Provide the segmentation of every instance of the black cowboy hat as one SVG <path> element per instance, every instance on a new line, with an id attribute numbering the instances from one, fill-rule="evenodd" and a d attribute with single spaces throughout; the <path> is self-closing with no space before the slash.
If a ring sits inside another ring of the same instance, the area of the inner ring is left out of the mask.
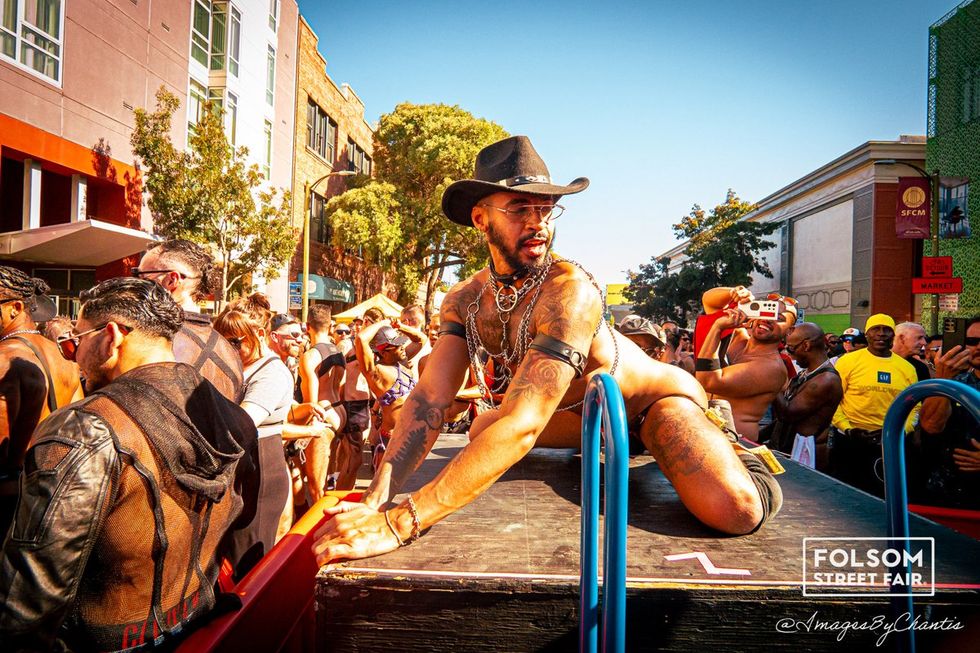
<path id="1" fill-rule="evenodd" d="M 472 208 L 480 199 L 498 192 L 513 192 L 552 197 L 577 193 L 588 188 L 589 180 L 584 177 L 579 177 L 566 186 L 552 184 L 547 167 L 526 136 L 514 136 L 489 145 L 479 152 L 476 158 L 474 179 L 456 181 L 445 190 L 442 199 L 442 210 L 451 221 L 466 226 L 473 226 L 471 215 Z"/>

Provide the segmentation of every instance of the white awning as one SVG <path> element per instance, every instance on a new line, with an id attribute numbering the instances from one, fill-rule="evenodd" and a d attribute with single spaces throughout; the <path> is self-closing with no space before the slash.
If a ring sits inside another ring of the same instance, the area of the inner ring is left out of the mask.
<path id="1" fill-rule="evenodd" d="M 73 266 L 99 266 L 144 251 L 149 243 L 159 241 L 159 237 L 134 229 L 98 220 L 84 220 L 77 222 L 46 226 L 38 228 L 0 234 L 0 259 L 13 259 L 32 262 Z"/>

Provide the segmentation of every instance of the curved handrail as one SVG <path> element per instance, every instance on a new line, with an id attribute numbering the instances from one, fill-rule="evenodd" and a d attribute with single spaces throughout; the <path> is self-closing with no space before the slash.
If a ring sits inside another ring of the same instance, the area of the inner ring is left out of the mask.
<path id="1" fill-rule="evenodd" d="M 596 653 L 599 603 L 598 598 L 598 536 L 599 458 L 600 435 L 604 439 L 606 453 L 605 464 L 603 595 L 603 651 L 625 651 L 625 617 L 626 539 L 628 460 L 627 424 L 624 401 L 617 383 L 610 374 L 599 374 L 592 378 L 586 391 L 583 417 L 582 446 L 580 609 L 579 651 Z"/>
<path id="2" fill-rule="evenodd" d="M 888 537 L 892 540 L 909 538 L 909 527 L 904 442 L 904 424 L 916 405 L 925 398 L 940 395 L 958 402 L 971 412 L 974 418 L 980 421 L 980 393 L 967 385 L 944 379 L 931 379 L 914 384 L 901 392 L 895 399 L 887 411 L 883 427 L 883 458 L 885 477 L 885 495 Z M 906 612 L 913 616 L 913 597 L 903 587 L 892 585 L 892 593 L 905 593 L 909 596 L 897 596 L 892 598 L 892 606 L 897 616 Z M 900 640 L 908 653 L 915 653 L 914 629 L 907 629 L 905 638 Z M 911 564 L 906 562 L 905 575 L 911 574 Z M 895 546 L 895 542 L 890 542 L 889 546 Z"/>

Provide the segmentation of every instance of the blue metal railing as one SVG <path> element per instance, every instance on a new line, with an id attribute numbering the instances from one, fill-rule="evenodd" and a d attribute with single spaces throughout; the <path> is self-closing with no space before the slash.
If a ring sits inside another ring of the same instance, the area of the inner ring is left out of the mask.
<path id="1" fill-rule="evenodd" d="M 940 395 L 958 402 L 971 412 L 975 419 L 980 420 L 980 393 L 964 384 L 942 379 L 931 379 L 914 384 L 900 393 L 887 411 L 883 427 L 883 453 L 885 477 L 885 494 L 887 521 L 887 532 L 891 546 L 900 550 L 905 546 L 897 541 L 909 537 L 909 527 L 904 440 L 904 424 L 917 403 L 928 397 Z M 909 596 L 892 596 L 892 607 L 895 617 L 907 612 L 911 618 L 914 614 L 911 588 L 892 584 L 892 593 L 905 593 Z M 914 629 L 909 628 L 900 642 L 901 649 L 909 653 L 915 653 Z M 907 579 L 911 573 L 911 563 L 907 560 L 904 571 Z"/>
<path id="2" fill-rule="evenodd" d="M 627 422 L 623 397 L 615 380 L 608 374 L 599 374 L 590 381 L 585 397 L 582 438 L 582 493 L 579 650 L 588 653 L 596 653 L 598 634 L 598 546 L 599 460 L 600 434 L 605 439 L 605 470 L 602 631 L 602 651 L 620 653 L 625 650 L 625 615 L 626 541 L 628 462 Z"/>

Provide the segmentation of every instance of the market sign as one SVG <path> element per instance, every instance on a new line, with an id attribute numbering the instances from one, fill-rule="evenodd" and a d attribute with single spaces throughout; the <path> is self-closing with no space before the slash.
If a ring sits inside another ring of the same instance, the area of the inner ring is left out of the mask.
<path id="1" fill-rule="evenodd" d="M 951 278 L 912 278 L 912 290 L 913 294 L 958 294 L 963 292 L 963 281 L 961 277 L 955 277 Z"/>
<path id="2" fill-rule="evenodd" d="M 896 234 L 898 238 L 909 239 L 925 239 L 930 237 L 930 196 L 931 192 L 930 180 L 923 177 L 899 177 L 896 217 Z"/>

